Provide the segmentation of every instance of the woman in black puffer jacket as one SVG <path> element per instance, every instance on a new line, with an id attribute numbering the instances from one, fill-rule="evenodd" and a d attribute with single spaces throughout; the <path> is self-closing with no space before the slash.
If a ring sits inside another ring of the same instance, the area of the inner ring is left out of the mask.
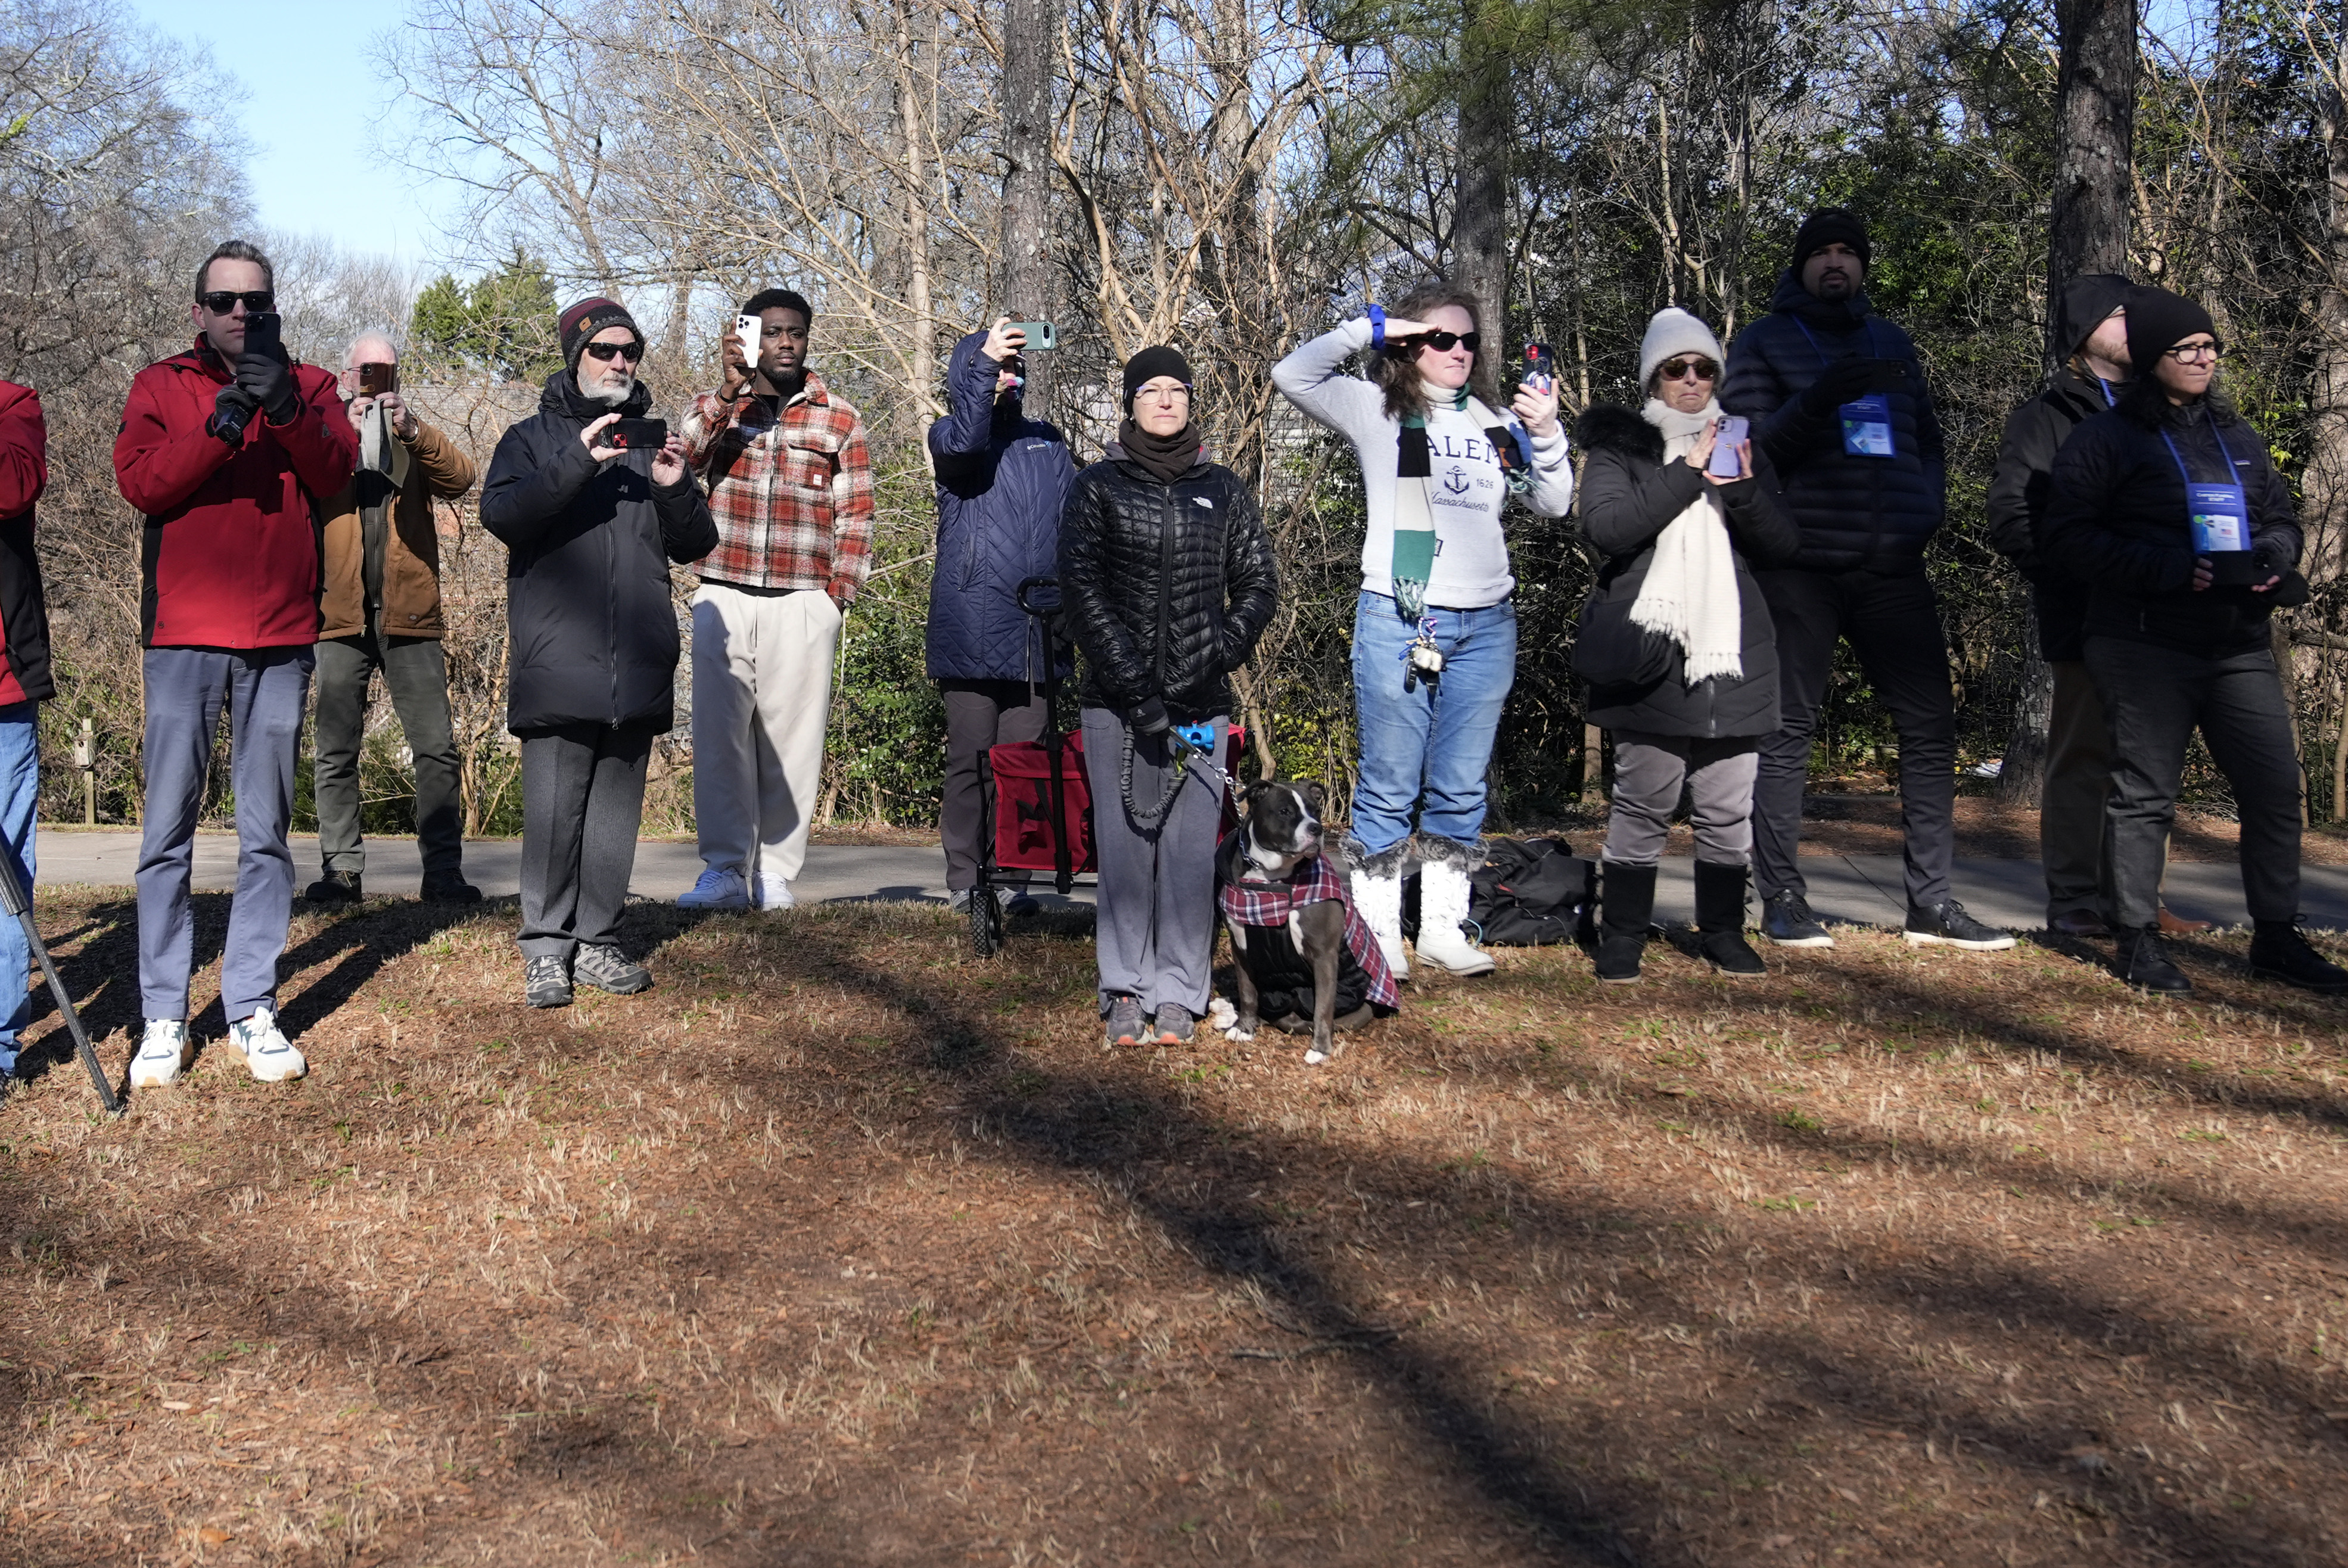
<path id="1" fill-rule="evenodd" d="M 1635 982 L 1651 922 L 1659 861 L 1684 782 L 1694 797 L 1696 911 L 1701 954 L 1721 974 L 1753 976 L 1766 971 L 1743 936 L 1758 741 L 1780 724 L 1775 622 L 1748 564 L 1786 564 L 1802 547 L 1799 527 L 1776 499 L 1776 477 L 1757 443 L 1738 443 L 1739 478 L 1708 474 L 1722 412 L 1713 395 L 1722 366 L 1718 341 L 1703 321 L 1674 306 L 1656 314 L 1643 336 L 1640 367 L 1649 397 L 1641 413 L 1598 405 L 1584 414 L 1576 435 L 1588 457 L 1580 489 L 1581 521 L 1586 538 L 1605 558 L 1576 640 L 1575 667 L 1591 684 L 1589 720 L 1614 735 L 1614 802 L 1603 857 L 1603 925 L 1594 964 L 1602 981 Z"/>
<path id="2" fill-rule="evenodd" d="M 1214 856 L 1221 817 L 1222 787 L 1185 755 L 1190 745 L 1211 759 L 1221 754 L 1232 701 L 1228 675 L 1245 662 L 1274 610 L 1278 574 L 1255 501 L 1235 473 L 1204 460 L 1190 404 L 1191 369 L 1178 350 L 1158 346 L 1137 355 L 1124 369 L 1126 419 L 1106 459 L 1077 475 L 1059 527 L 1059 574 L 1064 604 L 1086 665 L 1081 694 L 1084 748 L 1092 794 L 1099 882 L 1097 940 L 1101 1005 L 1109 1045 L 1188 1042 L 1209 1003 L 1214 926 Z"/>

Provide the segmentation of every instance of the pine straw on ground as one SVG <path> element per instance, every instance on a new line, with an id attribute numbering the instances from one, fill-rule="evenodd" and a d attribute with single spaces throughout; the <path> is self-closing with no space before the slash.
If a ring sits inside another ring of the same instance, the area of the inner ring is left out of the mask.
<path id="1" fill-rule="evenodd" d="M 59 1062 L 0 1110 L 0 1562 L 10 1563 L 2336 1563 L 2348 1558 L 2348 1253 L 2342 1218 L 2348 1006 L 2250 981 L 2238 935 L 2186 944 L 2201 995 L 2182 1006 L 2140 999 L 2069 952 L 1962 955 L 1847 930 L 1832 952 L 1773 953 L 1767 980 L 1722 983 L 1658 944 L 1644 985 L 1600 988 L 1578 954 L 1509 951 L 1488 980 L 1428 983 L 1321 1070 L 1287 1038 L 1109 1056 L 1097 1043 L 1089 944 L 1072 932 L 1022 934 L 993 962 L 967 957 L 960 923 L 927 908 L 840 904 L 767 918 L 631 910 L 659 988 L 542 1014 L 520 1007 L 510 904 L 466 917 L 381 899 L 353 913 L 297 918 L 283 1007 L 316 1067 L 303 1084 L 262 1088 L 215 1042 L 183 1082 L 104 1122 L 77 1067 Z M 132 903 L 118 892 L 50 897 L 43 915 L 120 1072 L 136 1004 Z M 199 954 L 217 954 L 224 899 L 201 897 Z"/>

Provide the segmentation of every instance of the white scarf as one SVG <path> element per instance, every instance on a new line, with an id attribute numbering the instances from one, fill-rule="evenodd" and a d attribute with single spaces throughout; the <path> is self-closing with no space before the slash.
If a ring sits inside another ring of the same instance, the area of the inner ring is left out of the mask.
<path id="1" fill-rule="evenodd" d="M 358 468 L 387 475 L 395 490 L 404 489 L 411 458 L 406 444 L 397 438 L 386 407 L 379 399 L 372 404 L 363 418 Z"/>
<path id="2" fill-rule="evenodd" d="M 1641 591 L 1630 612 L 1632 624 L 1671 638 L 1683 650 L 1685 683 L 1691 686 L 1714 678 L 1741 679 L 1741 604 L 1733 554 L 1716 488 L 1705 480 L 1702 493 L 1658 534 Z M 1716 401 L 1695 414 L 1678 411 L 1651 397 L 1641 414 L 1665 437 L 1665 462 L 1680 460 L 1695 444 L 1704 428 L 1721 415 Z"/>

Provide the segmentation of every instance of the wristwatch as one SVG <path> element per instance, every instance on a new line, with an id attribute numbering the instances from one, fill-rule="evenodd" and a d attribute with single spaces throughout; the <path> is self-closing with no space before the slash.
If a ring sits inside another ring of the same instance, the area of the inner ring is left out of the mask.
<path id="1" fill-rule="evenodd" d="M 1382 306 L 1373 302 L 1365 302 L 1365 314 L 1371 325 L 1371 346 L 1375 349 L 1381 349 L 1385 346 L 1386 315 Z"/>

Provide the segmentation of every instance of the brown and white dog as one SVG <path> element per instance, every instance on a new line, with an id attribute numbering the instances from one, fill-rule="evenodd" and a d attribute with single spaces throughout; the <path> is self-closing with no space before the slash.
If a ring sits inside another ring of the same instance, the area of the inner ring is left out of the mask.
<path id="1" fill-rule="evenodd" d="M 1272 779 L 1252 784 L 1244 794 L 1245 820 L 1220 856 L 1219 901 L 1232 942 L 1237 1008 L 1223 1032 L 1233 1041 L 1247 1041 L 1266 1020 L 1289 1032 L 1312 1031 L 1306 1063 L 1316 1066 L 1334 1054 L 1334 1030 L 1358 1026 L 1377 1015 L 1367 998 L 1339 1017 L 1341 991 L 1393 997 L 1390 976 L 1380 988 L 1363 969 L 1348 943 L 1349 907 L 1343 894 L 1343 866 L 1325 859 L 1321 819 L 1327 794 L 1319 783 Z M 1310 1016 L 1294 1005 L 1310 990 Z M 1285 919 L 1269 923 L 1262 916 L 1285 908 Z M 1277 1011 L 1266 1017 L 1267 999 Z"/>

